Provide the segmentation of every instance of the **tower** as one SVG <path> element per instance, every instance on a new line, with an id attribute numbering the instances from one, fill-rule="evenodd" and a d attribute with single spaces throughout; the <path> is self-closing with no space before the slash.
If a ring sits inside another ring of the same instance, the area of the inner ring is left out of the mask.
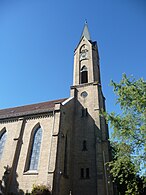
<path id="1" fill-rule="evenodd" d="M 74 96 L 74 119 L 72 131 L 71 136 L 71 144 L 72 148 L 71 153 L 71 167 L 70 165 L 71 173 L 71 189 L 73 195 L 90 195 L 88 194 L 97 195 L 113 195 L 112 188 L 105 163 L 108 161 L 110 157 L 108 137 L 108 128 L 106 123 L 104 119 L 100 114 L 101 109 L 105 110 L 105 99 L 102 92 L 101 81 L 100 76 L 99 57 L 97 43 L 91 40 L 89 31 L 87 23 L 85 23 L 81 38 L 79 43 L 76 48 L 74 52 L 74 64 L 73 85 L 71 88 L 71 96 Z"/>

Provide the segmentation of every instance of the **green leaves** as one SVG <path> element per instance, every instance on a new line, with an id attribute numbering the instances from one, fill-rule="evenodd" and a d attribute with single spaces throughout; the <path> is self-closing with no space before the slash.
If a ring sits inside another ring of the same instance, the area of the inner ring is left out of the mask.
<path id="1" fill-rule="evenodd" d="M 119 186 L 119 190 L 125 194 L 139 194 L 138 190 L 137 175 L 139 174 L 142 176 L 146 177 L 146 169 L 145 165 L 146 155 L 146 82 L 142 79 L 136 80 L 132 77 L 128 78 L 124 73 L 122 79 L 119 83 L 111 81 L 111 86 L 113 86 L 113 90 L 117 97 L 116 104 L 119 104 L 121 109 L 121 113 L 117 114 L 113 112 L 109 114 L 110 113 L 102 113 L 106 119 L 110 124 L 113 130 L 112 138 L 111 139 L 113 142 L 113 161 L 110 162 L 109 165 L 112 175 L 114 179 Z"/>
<path id="2" fill-rule="evenodd" d="M 136 111 L 140 112 L 140 113 L 145 111 L 146 105 L 146 83 L 142 78 L 138 80 L 135 80 L 133 77 L 127 78 L 126 74 L 123 74 L 122 80 L 121 80 L 119 84 L 118 84 L 113 81 L 111 81 L 111 86 L 115 87 L 114 88 L 114 91 L 117 96 L 117 104 L 118 102 L 123 110 L 131 108 L 133 108 L 135 112 Z"/>
<path id="3" fill-rule="evenodd" d="M 121 114 L 110 113 L 105 115 L 107 120 L 108 121 L 109 121 L 114 131 L 112 137 L 114 139 L 119 141 L 117 142 L 123 142 L 127 144 L 133 148 L 132 156 L 133 155 L 144 156 L 144 151 L 146 151 L 146 82 L 142 79 L 136 80 L 132 77 L 128 78 L 124 73 L 122 79 L 120 83 L 116 83 L 113 81 L 111 81 L 111 85 L 112 85 L 117 96 L 117 101 L 116 103 L 120 104 L 121 110 Z"/>

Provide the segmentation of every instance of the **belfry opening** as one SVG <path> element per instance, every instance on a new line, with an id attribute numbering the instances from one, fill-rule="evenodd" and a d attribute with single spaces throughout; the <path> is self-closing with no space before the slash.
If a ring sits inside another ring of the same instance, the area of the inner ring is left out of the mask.
<path id="1" fill-rule="evenodd" d="M 86 83 L 88 83 L 88 71 L 86 66 L 84 66 L 81 68 L 80 75 L 80 82 L 81 84 Z"/>

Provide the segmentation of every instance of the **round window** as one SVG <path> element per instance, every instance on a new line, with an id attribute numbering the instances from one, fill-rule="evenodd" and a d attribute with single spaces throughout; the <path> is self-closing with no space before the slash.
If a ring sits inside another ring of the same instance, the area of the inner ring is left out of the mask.
<path id="1" fill-rule="evenodd" d="M 86 98 L 88 95 L 89 94 L 85 91 L 81 93 L 81 96 L 84 98 Z"/>

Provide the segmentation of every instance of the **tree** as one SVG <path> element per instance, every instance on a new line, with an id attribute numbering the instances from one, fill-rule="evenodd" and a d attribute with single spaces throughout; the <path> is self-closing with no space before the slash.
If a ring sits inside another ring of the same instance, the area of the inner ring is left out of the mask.
<path id="1" fill-rule="evenodd" d="M 113 130 L 111 141 L 113 142 L 113 149 L 114 155 L 113 160 L 109 164 L 111 173 L 119 188 L 120 188 L 122 184 L 123 194 L 140 194 L 138 186 L 139 186 L 139 177 L 143 182 L 146 177 L 146 169 L 145 165 L 146 159 L 146 82 L 142 78 L 137 80 L 132 77 L 128 78 L 124 73 L 122 79 L 119 84 L 111 80 L 111 85 L 113 86 L 117 99 L 116 104 L 119 104 L 121 109 L 121 113 L 117 114 L 113 112 L 109 114 L 104 112 L 106 119 L 110 124 Z"/>

